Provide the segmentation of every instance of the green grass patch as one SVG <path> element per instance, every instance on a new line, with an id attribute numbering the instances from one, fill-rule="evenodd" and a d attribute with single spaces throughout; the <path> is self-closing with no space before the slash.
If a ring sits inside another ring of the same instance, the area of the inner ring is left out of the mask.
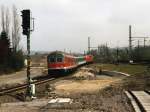
<path id="1" fill-rule="evenodd" d="M 134 74 L 141 73 L 147 70 L 147 66 L 145 65 L 137 65 L 123 64 L 116 65 L 114 64 L 99 64 L 98 66 L 102 68 L 102 70 L 107 70 L 114 71 L 125 72 L 123 73 Z"/>

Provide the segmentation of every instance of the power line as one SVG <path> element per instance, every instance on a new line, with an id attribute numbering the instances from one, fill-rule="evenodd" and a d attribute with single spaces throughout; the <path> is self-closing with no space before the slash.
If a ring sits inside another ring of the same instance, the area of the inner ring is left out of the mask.
<path id="1" fill-rule="evenodd" d="M 138 37 L 133 37 L 132 34 L 132 27 L 133 26 L 129 25 L 129 57 L 131 61 L 132 59 L 132 45 L 133 47 L 132 43 L 133 39 L 136 39 L 134 38 L 139 39 L 141 39 L 139 38 L 144 39 L 144 48 L 146 46 L 145 43 L 147 38 L 150 38 L 148 37 L 140 37 L 136 36 Z"/>

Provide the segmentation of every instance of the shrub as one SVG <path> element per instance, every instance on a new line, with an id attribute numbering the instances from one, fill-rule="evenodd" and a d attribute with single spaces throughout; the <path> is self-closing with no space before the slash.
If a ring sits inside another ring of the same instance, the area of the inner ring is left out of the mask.
<path id="1" fill-rule="evenodd" d="M 11 65 L 11 67 L 16 70 L 23 68 L 21 67 L 24 67 L 24 56 L 22 50 L 20 50 L 14 53 L 13 51 L 10 61 Z"/>

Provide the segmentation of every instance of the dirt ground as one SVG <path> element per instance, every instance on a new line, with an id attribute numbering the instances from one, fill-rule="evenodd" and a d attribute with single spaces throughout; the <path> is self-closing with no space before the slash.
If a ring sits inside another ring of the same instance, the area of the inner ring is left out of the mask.
<path id="1" fill-rule="evenodd" d="M 30 111 L 35 112 L 39 112 L 39 110 L 41 107 L 46 105 L 48 101 L 47 99 L 41 99 L 39 100 L 35 100 L 31 102 L 22 102 L 8 103 L 1 104 L 0 108 L 0 112 L 32 112 Z"/>
<path id="2" fill-rule="evenodd" d="M 70 94 L 85 93 L 92 93 L 104 88 L 108 86 L 112 83 L 120 80 L 118 79 L 111 80 L 109 79 L 104 79 L 102 80 L 91 80 L 75 81 L 66 81 L 68 80 L 64 81 L 60 81 L 63 83 L 58 82 L 59 84 L 56 83 L 55 86 L 56 84 L 55 90 L 56 88 L 55 92 L 59 94 L 69 95 Z"/>
<path id="3" fill-rule="evenodd" d="M 21 84 L 25 82 L 27 78 L 26 67 L 21 70 L 20 71 L 7 74 L 0 74 L 0 87 L 5 86 L 13 85 L 17 84 Z M 47 68 L 46 61 L 46 55 L 34 55 L 36 56 L 31 56 L 31 78 L 35 77 L 40 76 L 43 74 L 47 74 L 47 71 L 44 70 Z"/>
<path id="4" fill-rule="evenodd" d="M 12 73 L 8 75 L 9 74 L 6 75 L 4 74 L 0 76 L 0 86 L 5 85 L 20 84 L 24 83 L 25 82 L 27 77 L 26 74 L 26 69 L 24 69 L 18 72 Z M 31 77 L 39 76 L 42 75 L 42 69 L 38 69 L 34 68 L 36 69 L 31 69 Z"/>
<path id="5" fill-rule="evenodd" d="M 108 76 L 101 74 L 97 74 L 99 73 L 94 70 L 94 69 L 82 67 L 78 72 L 74 73 L 69 79 L 65 80 L 66 79 L 58 81 L 54 84 L 53 85 L 55 89 L 54 93 L 61 95 L 68 95 L 84 93 L 92 93 L 100 90 L 109 86 L 113 83 L 121 80 L 120 78 Z"/>
<path id="6" fill-rule="evenodd" d="M 98 72 L 94 70 L 83 68 L 67 78 L 62 79 L 52 84 L 48 84 L 55 90 L 49 91 L 47 90 L 46 85 L 40 86 L 38 87 L 38 91 L 42 90 L 40 91 L 42 92 L 38 92 L 37 97 L 39 93 L 44 95 L 40 97 L 40 99 L 34 100 L 31 102 L 11 103 L 7 103 L 1 104 L 0 109 L 0 111 L 7 112 L 21 112 L 19 111 L 28 112 L 79 112 L 129 112 L 133 112 L 132 108 L 128 102 L 129 102 L 124 93 L 121 89 L 116 89 L 111 86 L 119 83 L 122 79 L 121 77 L 109 76 L 101 74 L 98 74 Z M 67 97 L 73 99 L 73 102 L 69 104 L 65 105 L 61 105 L 57 104 L 52 106 L 53 105 L 48 104 L 48 101 L 53 98 L 57 98 L 55 97 L 63 97 L 61 98 Z M 50 94 L 53 93 L 54 95 Z M 45 99 L 42 101 L 40 100 Z"/>

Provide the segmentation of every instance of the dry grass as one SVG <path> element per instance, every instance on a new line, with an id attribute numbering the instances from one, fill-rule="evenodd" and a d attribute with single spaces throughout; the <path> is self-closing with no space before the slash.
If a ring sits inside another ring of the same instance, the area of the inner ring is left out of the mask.
<path id="1" fill-rule="evenodd" d="M 135 75 L 133 75 L 124 79 L 123 81 L 122 88 L 126 89 L 127 90 L 150 90 L 150 72 L 145 72 L 143 73 L 139 73 Z"/>
<path id="2" fill-rule="evenodd" d="M 97 64 L 99 65 L 95 65 L 102 69 L 106 70 L 115 71 L 124 72 L 130 74 L 134 74 L 141 73 L 147 70 L 147 66 L 145 65 L 137 65 L 123 64 L 116 65 L 114 64 Z"/>
<path id="3" fill-rule="evenodd" d="M 70 110 L 69 112 L 81 112 L 82 109 L 82 112 L 86 111 L 99 112 L 133 112 L 133 110 L 131 106 L 130 107 L 130 102 L 122 90 L 122 89 L 110 87 L 108 88 L 91 94 L 83 93 L 82 93 L 70 95 L 71 98 L 74 99 L 73 103 L 68 105 L 58 105 L 52 108 L 50 104 L 43 108 L 43 109 L 47 110 L 52 111 L 53 108 L 53 110 L 55 112 L 60 111 L 68 112 L 68 110 Z M 66 95 L 65 95 L 61 97 L 66 97 Z M 55 111 L 54 110 L 55 108 Z"/>

